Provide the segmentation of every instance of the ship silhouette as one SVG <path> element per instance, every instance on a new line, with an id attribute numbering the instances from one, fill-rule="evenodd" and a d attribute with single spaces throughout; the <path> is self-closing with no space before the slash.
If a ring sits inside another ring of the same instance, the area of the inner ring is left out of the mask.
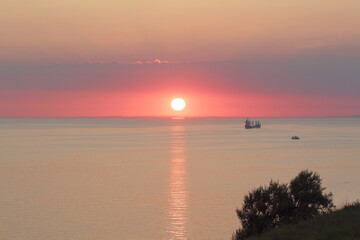
<path id="1" fill-rule="evenodd" d="M 250 121 L 248 118 L 245 122 L 245 129 L 261 128 L 261 124 L 260 121 Z"/>

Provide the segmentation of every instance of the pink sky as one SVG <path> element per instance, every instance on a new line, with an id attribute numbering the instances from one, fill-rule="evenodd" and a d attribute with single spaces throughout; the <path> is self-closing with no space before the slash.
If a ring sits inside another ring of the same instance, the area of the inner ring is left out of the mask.
<path id="1" fill-rule="evenodd" d="M 0 44 L 0 116 L 170 116 L 174 115 L 193 116 L 329 116 L 360 115 L 360 29 L 353 27 L 360 24 L 360 2 L 356 0 L 337 1 L 333 0 L 306 1 L 290 0 L 269 1 L 261 0 L 246 1 L 230 0 L 225 2 L 208 0 L 205 6 L 203 1 L 197 0 L 176 2 L 163 0 L 155 1 L 128 0 L 120 1 L 62 1 L 58 0 L 46 1 L 35 0 L 26 2 L 12 1 L 5 2 L 0 10 L 0 26 L 2 33 Z M 187 108 L 180 114 L 170 109 L 171 98 L 182 97 L 187 101 Z"/>

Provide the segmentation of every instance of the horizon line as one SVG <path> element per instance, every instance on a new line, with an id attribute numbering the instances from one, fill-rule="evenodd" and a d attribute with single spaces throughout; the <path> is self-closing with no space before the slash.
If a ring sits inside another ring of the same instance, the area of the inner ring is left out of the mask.
<path id="1" fill-rule="evenodd" d="M 314 118 L 335 117 L 360 117 L 360 115 L 317 115 L 295 116 L 289 116 L 285 115 L 283 116 L 235 116 L 237 115 L 231 116 L 217 116 L 213 115 L 205 116 L 178 116 L 174 115 L 160 116 L 143 116 L 139 115 L 129 116 L 121 116 L 113 115 L 115 116 L 108 115 L 110 116 L 0 116 L 0 118 Z"/>

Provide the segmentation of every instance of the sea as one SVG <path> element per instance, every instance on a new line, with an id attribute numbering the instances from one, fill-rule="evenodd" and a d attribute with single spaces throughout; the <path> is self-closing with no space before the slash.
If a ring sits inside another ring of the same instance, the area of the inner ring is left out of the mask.
<path id="1" fill-rule="evenodd" d="M 263 123 L 261 129 L 244 129 L 245 118 L 0 118 L 0 239 L 11 240 L 229 240 L 236 229 L 241 227 L 236 215 L 236 209 L 241 207 L 244 195 L 250 191 L 273 180 L 287 183 L 301 171 L 307 169 L 319 173 L 327 192 L 332 192 L 335 204 L 340 207 L 360 198 L 360 117 L 323 117 L 319 118 L 255 118 Z M 291 140 L 293 135 L 299 136 L 300 140 Z"/>

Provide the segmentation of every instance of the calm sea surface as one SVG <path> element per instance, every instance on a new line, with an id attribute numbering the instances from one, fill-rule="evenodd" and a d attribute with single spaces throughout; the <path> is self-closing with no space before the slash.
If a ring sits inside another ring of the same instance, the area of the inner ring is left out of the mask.
<path id="1" fill-rule="evenodd" d="M 272 179 L 287 182 L 301 170 L 308 169 L 317 171 L 323 179 L 323 183 L 334 195 L 335 203 L 339 205 L 360 198 L 360 118 L 260 118 L 264 128 L 244 130 L 242 118 L 195 118 L 181 119 L 151 118 L 0 118 L 0 239 L 9 240 L 204 240 L 221 240 L 230 239 L 233 231 L 239 226 L 235 212 L 236 208 L 241 206 L 243 195 L 252 189 L 268 182 Z M 292 135 L 299 135 L 302 140 L 295 141 L 290 139 Z"/>

